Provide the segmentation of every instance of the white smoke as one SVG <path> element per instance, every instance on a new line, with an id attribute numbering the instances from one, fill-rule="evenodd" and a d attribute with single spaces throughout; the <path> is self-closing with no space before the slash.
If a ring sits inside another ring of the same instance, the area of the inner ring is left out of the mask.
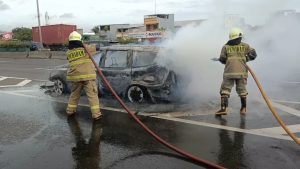
<path id="1" fill-rule="evenodd" d="M 218 62 L 212 62 L 210 58 L 219 57 L 222 46 L 228 41 L 228 35 L 229 29 L 224 28 L 224 15 L 220 15 L 228 12 L 232 7 L 233 2 L 235 2 L 236 7 L 240 7 L 238 11 L 242 11 L 240 16 L 252 14 L 252 19 L 256 17 L 261 21 L 261 17 L 256 15 L 264 14 L 265 24 L 257 28 L 248 27 L 244 27 L 245 34 L 244 42 L 248 43 L 257 50 L 258 57 L 254 62 L 250 63 L 263 81 L 268 81 L 270 85 L 274 85 L 274 81 L 279 82 L 284 80 L 288 81 L 287 77 L 291 76 L 291 72 L 300 71 L 298 64 L 300 61 L 300 50 L 299 46 L 300 32 L 300 17 L 296 16 L 288 15 L 288 17 L 274 17 L 270 20 L 270 16 L 286 5 L 286 0 L 280 0 L 272 1 L 272 4 L 260 11 L 258 8 L 270 3 L 270 1 L 250 1 L 246 3 L 235 0 L 227 0 L 232 3 L 215 3 L 218 11 L 215 16 L 211 18 L 199 25 L 189 25 L 179 30 L 174 37 L 166 41 L 163 46 L 167 49 L 161 52 L 157 63 L 167 66 L 176 72 L 180 77 L 184 77 L 186 85 L 182 90 L 185 98 L 203 100 L 207 100 L 207 97 L 214 97 L 218 96 L 219 90 L 222 80 L 223 68 L 225 67 Z M 216 0 L 213 2 L 220 2 L 223 0 Z M 235 93 L 234 88 L 231 94 Z"/>
<path id="2" fill-rule="evenodd" d="M 206 21 L 200 25 L 190 25 L 178 31 L 174 37 L 163 44 L 165 49 L 161 52 L 157 62 L 172 69 L 177 73 L 179 78 L 185 82 L 182 89 L 182 92 L 186 98 L 197 98 L 201 99 L 211 95 L 212 93 L 217 94 L 221 83 L 223 68 L 220 63 L 211 61 L 212 58 L 219 57 L 221 49 L 227 38 L 227 31 L 222 27 L 222 23 L 219 19 L 212 22 Z"/>

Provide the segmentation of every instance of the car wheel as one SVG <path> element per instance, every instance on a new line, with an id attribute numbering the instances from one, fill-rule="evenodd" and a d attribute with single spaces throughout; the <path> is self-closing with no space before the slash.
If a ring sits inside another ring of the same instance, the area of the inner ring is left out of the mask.
<path id="1" fill-rule="evenodd" d="M 64 83 L 61 79 L 57 78 L 53 80 L 54 84 L 54 89 L 53 89 L 55 94 L 59 95 L 63 95 L 61 94 L 65 93 L 66 88 Z"/>
<path id="2" fill-rule="evenodd" d="M 141 103 L 145 101 L 146 94 L 144 89 L 139 86 L 133 85 L 134 86 L 130 86 L 127 91 L 127 97 L 130 102 L 135 103 Z"/>

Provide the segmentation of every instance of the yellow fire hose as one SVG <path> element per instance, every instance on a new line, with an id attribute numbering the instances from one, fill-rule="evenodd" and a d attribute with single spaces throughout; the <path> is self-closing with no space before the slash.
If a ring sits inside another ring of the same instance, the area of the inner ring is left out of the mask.
<path id="1" fill-rule="evenodd" d="M 255 73 L 254 72 L 246 63 L 245 65 L 247 69 L 248 69 L 256 83 L 266 103 L 270 110 L 273 114 L 274 116 L 281 126 L 292 139 L 299 145 L 300 145 L 300 141 L 298 137 L 287 128 L 286 124 L 285 124 L 280 116 L 276 110 L 273 106 L 272 103 L 268 97 L 262 86 L 258 80 Z"/>

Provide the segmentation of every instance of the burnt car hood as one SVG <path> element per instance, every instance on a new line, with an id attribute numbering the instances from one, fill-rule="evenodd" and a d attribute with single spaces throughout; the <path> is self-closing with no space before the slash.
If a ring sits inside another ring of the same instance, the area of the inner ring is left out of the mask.
<path id="1" fill-rule="evenodd" d="M 169 69 L 166 68 L 158 65 L 157 64 L 153 64 L 148 66 L 135 68 L 132 69 L 132 83 L 135 84 L 142 85 L 148 87 L 153 87 L 157 86 L 158 87 L 162 86 L 165 82 L 167 78 L 169 73 Z"/>

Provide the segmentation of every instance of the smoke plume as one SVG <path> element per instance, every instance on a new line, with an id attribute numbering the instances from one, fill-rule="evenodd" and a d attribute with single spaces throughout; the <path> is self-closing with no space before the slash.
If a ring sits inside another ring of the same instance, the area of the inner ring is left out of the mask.
<path id="1" fill-rule="evenodd" d="M 228 36 L 229 28 L 224 27 L 224 14 L 229 10 L 235 11 L 230 4 L 222 3 L 214 3 L 219 12 L 216 15 L 199 25 L 190 25 L 181 29 L 170 39 L 166 41 L 163 45 L 166 50 L 160 52 L 157 62 L 175 71 L 183 82 L 181 95 L 186 99 L 199 100 L 207 100 L 208 97 L 218 97 L 221 83 L 224 66 L 218 62 L 211 61 L 211 58 L 219 57 L 222 47 L 228 40 Z M 248 25 L 244 25 L 243 29 L 245 33 L 244 41 L 257 50 L 258 58 L 249 64 L 253 67 L 263 82 L 265 83 L 267 89 L 284 81 L 292 81 L 296 79 L 290 77 L 300 72 L 298 64 L 300 61 L 299 57 L 300 53 L 299 43 L 300 35 L 300 15 L 293 11 L 278 13 L 276 16 L 275 14 L 281 7 L 286 5 L 285 0 L 280 0 L 272 1 L 272 7 L 265 8 L 260 12 L 257 7 L 266 5 L 270 1 L 253 1 L 246 3 L 238 2 L 235 0 L 230 0 L 226 2 L 235 2 L 241 13 L 240 16 L 252 14 L 252 19 L 262 20 L 260 16 L 254 16 L 263 14 L 264 18 L 264 24 L 254 27 Z M 221 0 L 216 0 L 213 2 L 221 2 Z M 232 94 L 236 92 L 233 87 Z M 255 87 L 252 82 L 253 86 L 250 90 Z"/>

